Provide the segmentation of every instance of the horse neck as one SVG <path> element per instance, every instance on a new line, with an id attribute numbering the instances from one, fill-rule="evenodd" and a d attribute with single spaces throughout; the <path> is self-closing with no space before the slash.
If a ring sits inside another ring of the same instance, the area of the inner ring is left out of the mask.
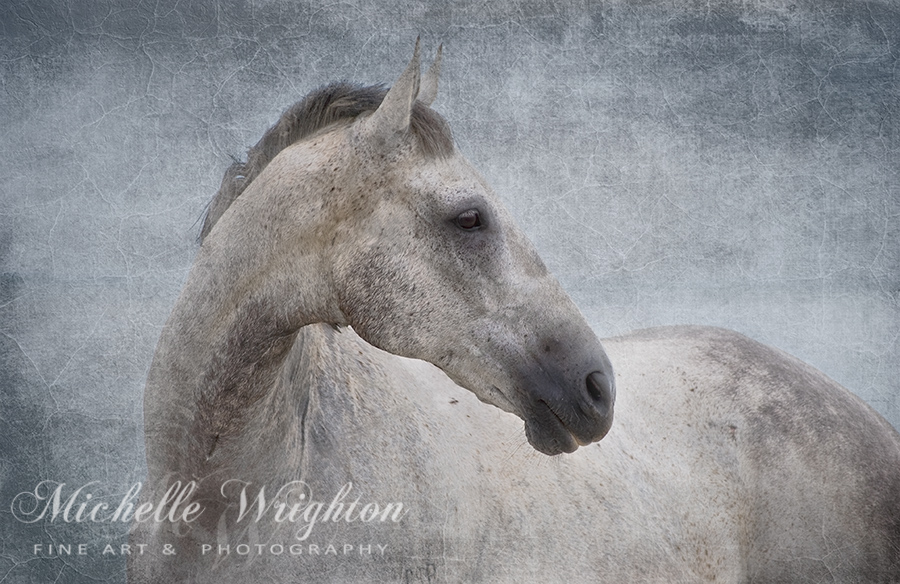
<path id="1" fill-rule="evenodd" d="M 278 384 L 279 375 L 299 329 L 314 322 L 341 322 L 341 317 L 329 299 L 321 257 L 314 240 L 287 229 L 285 217 L 296 220 L 270 193 L 284 192 L 281 184 L 253 184 L 225 214 L 202 245 L 183 290 L 161 336 L 145 389 L 145 429 L 150 480 L 163 469 L 187 476 L 194 475 L 211 459 L 220 443 L 240 434 L 253 410 Z"/>

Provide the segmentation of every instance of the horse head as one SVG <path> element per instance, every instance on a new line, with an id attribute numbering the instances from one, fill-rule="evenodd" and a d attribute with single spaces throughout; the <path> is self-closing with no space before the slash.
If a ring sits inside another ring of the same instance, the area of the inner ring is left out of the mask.
<path id="1" fill-rule="evenodd" d="M 317 261 L 294 268 L 289 257 L 266 260 L 280 263 L 282 273 L 305 271 L 307 282 L 293 284 L 316 290 L 305 296 L 307 320 L 350 326 L 367 342 L 392 354 L 429 361 L 482 400 L 523 418 L 528 441 L 536 450 L 549 454 L 569 452 L 603 437 L 611 426 L 615 393 L 612 367 L 598 339 L 489 186 L 453 145 L 446 122 L 428 106 L 436 93 L 439 57 L 424 79 L 420 80 L 418 42 L 412 61 L 387 94 L 377 88 L 357 88 L 332 100 L 331 106 L 366 110 L 326 126 L 284 149 L 266 168 L 267 178 L 248 188 L 242 199 L 267 191 L 270 218 L 263 226 L 282 248 L 316 256 Z"/>

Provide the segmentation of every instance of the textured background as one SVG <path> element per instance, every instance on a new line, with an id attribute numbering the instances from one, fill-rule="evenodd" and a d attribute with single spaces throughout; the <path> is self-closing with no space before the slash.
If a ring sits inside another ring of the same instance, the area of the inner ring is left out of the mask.
<path id="1" fill-rule="evenodd" d="M 803 358 L 863 397 L 897 426 L 900 422 L 900 187 L 898 145 L 900 126 L 900 10 L 891 2 L 778 1 L 702 2 L 469 1 L 368 3 L 350 0 L 325 6 L 282 0 L 207 2 L 4 1 L 0 11 L 0 351 L 0 582 L 122 581 L 123 562 L 116 558 L 34 559 L 33 542 L 121 540 L 123 531 L 23 525 L 9 517 L 10 499 L 45 478 L 77 485 L 97 480 L 119 494 L 142 474 L 141 389 L 157 337 L 194 256 L 200 217 L 232 157 L 241 157 L 283 109 L 319 85 L 338 78 L 370 83 L 393 81 L 408 61 L 415 37 L 421 33 L 428 60 L 439 42 L 445 44 L 445 67 L 436 108 L 450 121 L 459 146 L 495 187 L 601 337 L 659 324 L 692 323 L 730 327 Z"/>

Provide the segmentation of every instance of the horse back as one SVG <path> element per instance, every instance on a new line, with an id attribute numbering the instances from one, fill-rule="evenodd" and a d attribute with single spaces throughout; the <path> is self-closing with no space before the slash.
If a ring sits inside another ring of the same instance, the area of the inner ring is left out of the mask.
<path id="1" fill-rule="evenodd" d="M 731 331 L 705 327 L 669 327 L 647 330 L 603 342 L 616 368 L 621 406 L 639 411 L 648 435 L 688 434 L 699 455 L 715 458 L 712 473 L 728 473 L 732 481 L 734 515 L 739 518 L 749 581 L 794 581 L 797 574 L 818 574 L 822 580 L 871 582 L 900 581 L 900 436 L 893 427 L 859 398 L 812 367 L 780 351 Z M 695 476 L 701 489 L 705 478 Z"/>

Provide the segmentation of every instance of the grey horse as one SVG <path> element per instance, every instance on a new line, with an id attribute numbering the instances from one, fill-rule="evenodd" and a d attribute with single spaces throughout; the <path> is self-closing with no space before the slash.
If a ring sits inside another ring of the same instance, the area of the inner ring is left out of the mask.
<path id="1" fill-rule="evenodd" d="M 429 107 L 436 94 L 439 60 L 420 78 L 418 43 L 413 60 L 390 90 L 344 84 L 326 86 L 292 107 L 249 153 L 248 161 L 231 166 L 208 214 L 197 258 L 159 342 L 146 386 L 144 406 L 148 476 L 133 523 L 129 576 L 133 582 L 833 582 L 900 582 L 900 435 L 856 396 L 799 360 L 730 331 L 698 327 L 652 329 L 600 342 L 481 177 L 456 150 L 445 121 Z"/>

